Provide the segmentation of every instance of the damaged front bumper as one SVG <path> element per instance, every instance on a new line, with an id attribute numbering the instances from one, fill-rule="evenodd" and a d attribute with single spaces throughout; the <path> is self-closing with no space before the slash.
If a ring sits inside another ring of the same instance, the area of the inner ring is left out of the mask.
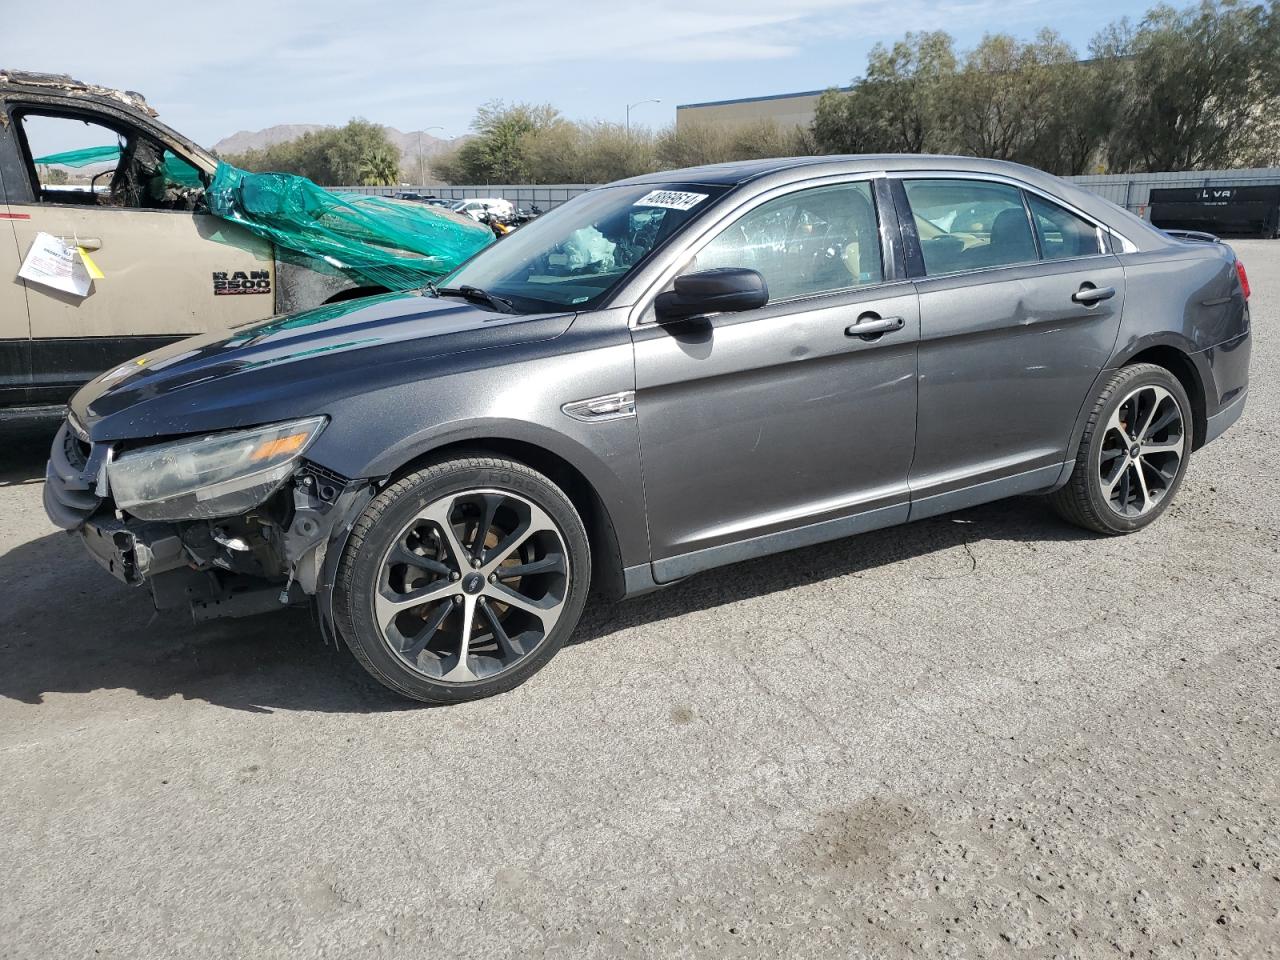
<path id="1" fill-rule="evenodd" d="M 323 628 L 332 634 L 331 595 L 336 566 L 351 527 L 373 495 L 372 482 L 348 479 L 302 459 L 285 482 L 261 504 L 245 514 L 226 518 L 159 521 L 138 519 L 116 509 L 103 476 L 112 455 L 109 445 L 91 443 L 68 421 L 56 436 L 46 474 L 44 501 L 48 517 L 61 528 L 78 534 L 91 556 L 118 581 L 133 586 L 148 586 L 157 610 L 189 607 L 195 620 L 257 614 L 318 599 Z"/>
<path id="2" fill-rule="evenodd" d="M 188 562 L 181 539 L 176 528 L 169 524 L 130 522 L 106 515 L 85 521 L 79 532 L 85 546 L 92 557 L 120 582 L 131 585 L 140 585 L 146 580 L 175 569 L 185 568 Z"/>

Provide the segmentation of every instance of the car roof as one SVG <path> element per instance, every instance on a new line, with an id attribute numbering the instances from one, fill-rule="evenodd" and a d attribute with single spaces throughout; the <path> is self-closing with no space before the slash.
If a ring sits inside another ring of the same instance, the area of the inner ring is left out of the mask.
<path id="1" fill-rule="evenodd" d="M 132 108 L 153 117 L 158 114 L 147 102 L 143 95 L 134 91 L 119 90 L 86 83 L 64 74 L 53 74 L 0 68 L 0 95 L 13 89 L 28 93 L 55 94 L 72 99 L 91 100 L 109 100 Z"/>
<path id="2" fill-rule="evenodd" d="M 1031 167 L 1007 161 L 961 156 L 917 154 L 864 154 L 811 156 L 761 159 L 697 166 L 640 175 L 610 185 L 660 185 L 678 183 L 735 187 L 755 181 L 767 181 L 760 188 L 825 175 L 853 175 L 883 172 L 958 173 L 1009 177 L 1062 200 L 1119 231 L 1140 249 L 1167 246 L 1168 239 L 1132 213 L 1074 184 Z"/>
<path id="3" fill-rule="evenodd" d="M 132 113 L 143 126 L 150 125 L 153 129 L 193 154 L 195 159 L 210 171 L 216 166 L 216 158 L 203 147 L 158 120 L 157 111 L 148 104 L 144 96 L 137 92 L 105 87 L 81 81 L 64 74 L 53 74 L 0 68 L 0 99 L 16 94 L 30 96 L 45 100 L 64 100 L 69 102 L 110 107 L 126 113 Z"/>
<path id="4" fill-rule="evenodd" d="M 1025 175 L 1029 173 L 1045 175 L 1028 167 L 1011 162 L 960 156 L 920 154 L 855 154 L 768 158 L 703 165 L 640 175 L 618 182 L 627 184 L 689 182 L 722 185 L 736 185 L 768 175 L 803 168 L 832 168 L 832 172 L 873 172 L 883 170 L 908 169 L 999 173 Z"/>

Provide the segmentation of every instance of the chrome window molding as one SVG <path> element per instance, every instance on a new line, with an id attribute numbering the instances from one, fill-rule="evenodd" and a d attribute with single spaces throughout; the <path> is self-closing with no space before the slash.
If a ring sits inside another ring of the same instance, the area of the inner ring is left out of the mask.
<path id="1" fill-rule="evenodd" d="M 1127 238 L 1112 228 L 1099 222 L 1097 218 L 1081 210 L 1066 200 L 1016 178 L 1001 174 L 967 171 L 925 170 L 894 170 L 884 174 L 887 178 L 901 180 L 924 179 L 949 179 L 987 181 L 1017 188 L 1063 208 L 1091 225 L 1097 230 L 1120 241 L 1123 253 L 1137 252 L 1138 247 Z M 1060 258 L 1059 262 L 1114 255 L 1113 250 L 1081 257 Z"/>

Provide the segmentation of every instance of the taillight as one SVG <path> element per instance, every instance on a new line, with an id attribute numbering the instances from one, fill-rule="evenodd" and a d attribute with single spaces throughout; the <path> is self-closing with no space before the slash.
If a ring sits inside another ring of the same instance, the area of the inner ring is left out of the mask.
<path id="1" fill-rule="evenodd" d="M 1236 258 L 1235 264 L 1244 297 L 1246 301 L 1250 298 L 1251 290 L 1246 271 L 1242 261 Z"/>

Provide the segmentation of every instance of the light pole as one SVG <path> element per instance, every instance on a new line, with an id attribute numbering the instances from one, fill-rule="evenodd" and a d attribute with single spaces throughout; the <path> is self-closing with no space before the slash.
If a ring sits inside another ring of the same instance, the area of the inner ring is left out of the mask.
<path id="1" fill-rule="evenodd" d="M 626 105 L 626 132 L 629 137 L 630 125 L 630 113 L 633 108 L 648 103 L 658 104 L 662 102 L 660 99 L 646 99 Z"/>
<path id="2" fill-rule="evenodd" d="M 419 187 L 424 186 L 424 163 L 422 147 L 422 134 L 427 131 L 437 129 L 443 130 L 443 127 L 438 125 L 428 127 L 418 131 L 418 146 L 419 176 Z"/>

